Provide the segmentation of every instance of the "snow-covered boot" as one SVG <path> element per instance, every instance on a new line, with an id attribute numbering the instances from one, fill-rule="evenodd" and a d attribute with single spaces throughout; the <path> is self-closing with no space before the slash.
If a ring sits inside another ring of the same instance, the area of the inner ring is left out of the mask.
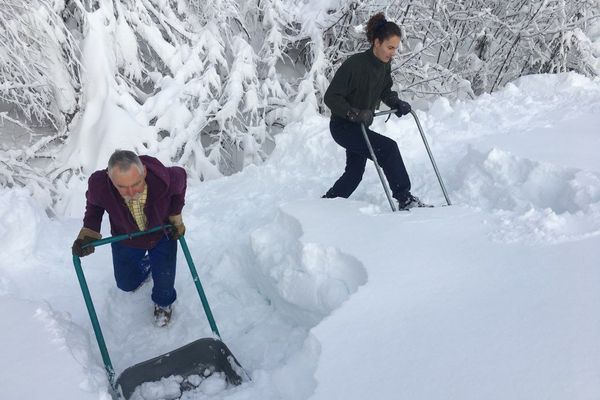
<path id="1" fill-rule="evenodd" d="M 154 315 L 155 325 L 158 327 L 163 327 L 167 325 L 170 321 L 172 314 L 172 304 L 164 307 L 155 304 L 154 309 Z"/>
<path id="2" fill-rule="evenodd" d="M 398 200 L 398 204 L 399 210 L 408 210 L 412 208 L 419 207 L 433 207 L 433 205 L 431 205 L 424 203 L 417 197 L 413 195 L 409 192 L 405 198 L 403 199 Z"/>

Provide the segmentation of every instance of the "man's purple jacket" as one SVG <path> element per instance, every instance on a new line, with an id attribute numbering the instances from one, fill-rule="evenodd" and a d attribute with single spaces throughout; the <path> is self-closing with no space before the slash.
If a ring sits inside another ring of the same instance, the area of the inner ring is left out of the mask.
<path id="1" fill-rule="evenodd" d="M 145 180 L 148 188 L 146 205 L 144 210 L 147 217 L 147 229 L 168 223 L 168 216 L 181 214 L 184 205 L 187 182 L 185 169 L 178 167 L 166 167 L 156 158 L 148 156 L 139 156 L 147 172 Z M 87 202 L 83 226 L 99 233 L 104 212 L 108 212 L 111 228 L 111 235 L 117 235 L 138 232 L 138 227 L 124 200 L 110 180 L 106 169 L 93 172 L 88 181 L 88 189 L 86 193 Z M 131 247 L 149 249 L 154 247 L 165 233 L 159 232 L 142 236 L 137 238 L 125 240 L 121 243 Z"/>

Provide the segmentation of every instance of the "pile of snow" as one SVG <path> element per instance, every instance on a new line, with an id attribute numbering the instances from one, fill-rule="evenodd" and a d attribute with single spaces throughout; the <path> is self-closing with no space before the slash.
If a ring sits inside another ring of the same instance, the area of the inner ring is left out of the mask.
<path id="1" fill-rule="evenodd" d="M 600 269 L 600 159 L 593 156 L 600 123 L 600 81 L 566 74 L 524 77 L 499 93 L 461 102 L 436 101 L 427 112 L 418 112 L 454 206 L 391 214 L 375 169 L 370 164 L 361 185 L 350 200 L 320 198 L 344 169 L 345 152 L 329 137 L 327 119 L 317 115 L 285 128 L 270 159 L 263 166 L 251 166 L 235 175 L 201 183 L 190 180 L 184 215 L 186 237 L 223 339 L 253 379 L 233 388 L 218 376 L 198 382 L 199 387 L 183 394 L 182 399 L 447 399 L 567 398 L 592 399 L 600 397 Z M 0 302 L 5 320 L 41 325 L 16 335 L 4 329 L 0 336 L 4 346 L 10 349 L 12 374 L 22 380 L 0 377 L 0 393 L 7 398 L 107 398 L 107 382 L 71 262 L 70 245 L 81 224 L 76 208 L 85 190 L 84 185 L 65 195 L 57 207 L 65 216 L 50 220 L 24 192 L 0 190 L 3 214 L 0 224 Z M 110 249 L 103 247 L 82 262 L 116 372 L 211 333 L 181 252 L 176 287 L 179 293 L 172 324 L 164 330 L 153 327 L 149 284 L 134 293 L 120 292 L 113 283 Z M 407 118 L 376 121 L 373 128 L 397 140 L 413 182 L 413 193 L 440 207 L 445 201 L 413 120 Z M 144 400 L 179 395 L 172 379 L 142 387 L 135 395 Z M 43 358 L 31 345 L 32 340 L 49 349 L 49 358 Z M 59 379 L 37 379 L 49 369 Z M 42 384 L 23 385 L 24 376 Z M 46 397 L 36 395 L 41 385 Z"/>
<path id="2" fill-rule="evenodd" d="M 46 304 L 17 299 L 10 296 L 1 296 L 0 301 L 0 314 L 2 315 L 3 329 L 2 337 L 3 345 L 2 357 L 0 357 L 0 369 L 2 373 L 0 379 L 2 397 L 14 399 L 43 399 L 50 398 L 73 399 L 95 399 L 99 397 L 93 393 L 97 390 L 98 382 L 89 382 L 95 375 L 101 373 L 97 368 L 90 351 L 92 344 L 86 331 L 65 318 L 65 316 L 55 312 Z"/>

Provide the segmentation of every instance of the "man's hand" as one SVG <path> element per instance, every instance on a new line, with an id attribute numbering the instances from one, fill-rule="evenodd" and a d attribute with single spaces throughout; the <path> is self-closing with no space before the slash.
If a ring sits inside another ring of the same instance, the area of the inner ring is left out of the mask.
<path id="1" fill-rule="evenodd" d="M 101 234 L 90 229 L 85 227 L 81 229 L 81 230 L 77 238 L 74 242 L 72 246 L 72 254 L 79 257 L 83 257 L 94 253 L 95 249 L 92 245 L 85 248 L 83 246 L 101 238 Z"/>
<path id="2" fill-rule="evenodd" d="M 351 108 L 347 114 L 347 119 L 352 122 L 357 123 L 363 123 L 367 127 L 371 125 L 373 121 L 374 116 L 372 110 L 366 109 L 360 110 L 356 108 Z"/>
<path id="3" fill-rule="evenodd" d="M 172 226 L 168 231 L 168 235 L 171 240 L 177 240 L 185 234 L 185 226 L 183 223 L 181 214 L 169 216 L 169 221 Z"/>

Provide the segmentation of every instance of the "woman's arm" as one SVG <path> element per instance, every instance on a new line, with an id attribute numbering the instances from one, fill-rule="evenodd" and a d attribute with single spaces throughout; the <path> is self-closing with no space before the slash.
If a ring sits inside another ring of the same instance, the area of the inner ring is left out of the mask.
<path id="1" fill-rule="evenodd" d="M 345 118 L 351 106 L 346 99 L 346 96 L 352 91 L 352 64 L 347 59 L 336 72 L 324 96 L 324 101 L 333 114 Z"/>

